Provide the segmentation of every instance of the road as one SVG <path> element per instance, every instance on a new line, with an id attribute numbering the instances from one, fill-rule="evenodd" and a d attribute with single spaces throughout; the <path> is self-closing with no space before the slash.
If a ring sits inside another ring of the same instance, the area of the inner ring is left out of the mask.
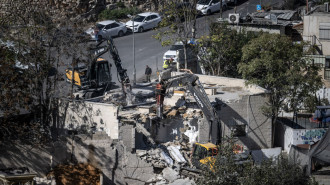
<path id="1" fill-rule="evenodd" d="M 144 79 L 144 73 L 146 65 L 148 65 L 153 69 L 153 74 L 152 78 L 155 78 L 157 68 L 161 70 L 163 62 L 162 59 L 163 54 L 167 51 L 169 47 L 162 47 L 160 42 L 151 36 L 157 34 L 157 30 L 149 30 L 142 33 L 134 33 L 135 43 L 135 64 L 137 81 L 140 82 Z M 114 38 L 114 42 L 116 46 L 122 61 L 123 68 L 127 68 L 127 73 L 131 81 L 133 81 L 133 73 L 134 69 L 133 60 L 133 34 L 126 34 L 128 35 L 118 38 Z M 204 35 L 209 33 L 209 27 L 210 23 L 216 21 L 220 17 L 220 13 L 215 13 L 210 16 L 202 16 L 197 19 L 197 37 Z M 236 12 L 241 14 L 241 16 L 245 16 L 247 13 L 256 12 L 256 5 L 260 3 L 261 0 L 241 0 L 236 8 Z M 234 12 L 234 5 L 229 5 L 227 10 L 223 12 L 223 18 L 228 18 L 228 14 Z M 111 70 L 113 79 L 116 84 L 120 86 L 117 79 L 117 74 L 114 64 Z M 267 0 L 267 4 L 273 4 L 284 0 Z M 104 54 L 104 58 L 112 62 L 113 63 L 111 58 L 108 54 Z"/>

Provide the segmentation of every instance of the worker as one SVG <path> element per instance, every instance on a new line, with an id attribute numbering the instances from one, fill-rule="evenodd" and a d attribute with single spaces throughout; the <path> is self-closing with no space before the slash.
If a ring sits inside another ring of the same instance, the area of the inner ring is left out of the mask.
<path id="1" fill-rule="evenodd" d="M 173 62 L 173 58 L 169 58 L 171 59 L 166 59 L 164 62 L 163 66 L 164 70 L 168 69 L 168 68 Z"/>
<path id="2" fill-rule="evenodd" d="M 150 78 L 152 71 L 152 70 L 147 64 L 146 66 L 145 73 L 146 77 L 146 81 L 149 82 L 151 82 Z"/>

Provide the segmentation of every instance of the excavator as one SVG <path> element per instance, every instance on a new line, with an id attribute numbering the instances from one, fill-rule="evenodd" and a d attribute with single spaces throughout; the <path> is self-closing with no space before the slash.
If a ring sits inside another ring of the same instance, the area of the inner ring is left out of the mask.
<path id="1" fill-rule="evenodd" d="M 163 105 L 164 97 L 166 94 L 166 90 L 171 87 L 182 86 L 186 86 L 190 92 L 193 96 L 202 112 L 209 124 L 209 139 L 208 143 L 194 143 L 193 148 L 191 161 L 194 166 L 199 167 L 203 164 L 206 164 L 213 161 L 214 156 L 216 156 L 218 152 L 218 148 L 217 146 L 221 141 L 221 124 L 218 116 L 216 111 L 213 107 L 207 96 L 203 87 L 199 80 L 198 76 L 193 74 L 185 73 L 185 74 L 174 76 L 170 78 L 166 79 L 162 79 L 156 86 L 157 113 L 157 117 L 161 119 L 163 116 Z"/>
<path id="2" fill-rule="evenodd" d="M 109 90 L 111 88 L 112 80 L 110 72 L 112 65 L 106 60 L 100 57 L 108 51 L 111 55 L 117 70 L 119 81 L 122 85 L 122 89 L 126 98 L 126 101 L 128 105 L 132 104 L 132 89 L 129 78 L 127 74 L 127 70 L 122 67 L 122 63 L 117 50 L 111 37 L 103 38 L 103 39 L 97 43 L 95 47 L 90 47 L 89 50 L 92 56 L 92 59 L 88 66 L 79 66 L 79 65 L 72 70 L 72 68 L 67 68 L 66 73 L 67 81 L 77 86 L 83 98 L 87 99 L 103 95 L 105 91 Z M 105 45 L 101 45 L 105 42 Z"/>

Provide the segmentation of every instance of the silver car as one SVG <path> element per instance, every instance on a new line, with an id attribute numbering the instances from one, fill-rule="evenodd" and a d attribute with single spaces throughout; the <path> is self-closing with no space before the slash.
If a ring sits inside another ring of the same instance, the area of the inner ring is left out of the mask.
<path id="1" fill-rule="evenodd" d="M 138 32 L 142 32 L 145 30 L 151 29 L 157 27 L 161 21 L 162 20 L 159 14 L 158 13 L 150 12 L 144 12 L 146 13 L 141 13 L 137 15 L 133 18 L 134 19 L 127 22 L 126 23 L 126 27 L 131 31 Z M 134 30 L 133 27 L 133 21 L 134 23 Z"/>
<path id="2" fill-rule="evenodd" d="M 117 36 L 120 37 L 125 35 L 127 31 L 127 29 L 124 23 L 113 21 L 115 20 L 105 20 L 107 21 L 103 21 L 99 22 L 96 24 L 94 30 L 93 28 L 89 28 L 86 32 L 86 33 L 91 35 L 92 39 L 94 39 L 96 40 L 95 36 L 97 31 L 97 39 L 100 40 L 109 36 L 113 37 Z"/>

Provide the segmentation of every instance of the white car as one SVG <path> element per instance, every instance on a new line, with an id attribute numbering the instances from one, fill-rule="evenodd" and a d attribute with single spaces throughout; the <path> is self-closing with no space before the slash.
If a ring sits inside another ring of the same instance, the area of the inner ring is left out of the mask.
<path id="1" fill-rule="evenodd" d="M 115 20 L 105 20 L 107 21 L 102 21 L 97 23 L 95 26 L 99 31 L 98 32 L 98 40 L 100 40 L 109 36 L 113 37 L 117 36 L 120 37 L 125 35 L 127 31 L 127 29 L 124 23 L 113 21 Z M 95 39 L 95 33 L 93 28 L 89 28 L 86 32 L 87 34 L 91 35 L 92 39 Z"/>
<path id="2" fill-rule="evenodd" d="M 159 14 L 158 13 L 150 12 L 147 12 L 136 15 L 131 21 L 126 22 L 126 27 L 130 30 L 136 32 L 142 32 L 145 30 L 151 29 L 157 27 L 161 21 L 162 20 Z M 133 27 L 133 21 L 134 23 L 134 30 Z"/>
<path id="3" fill-rule="evenodd" d="M 220 11 L 220 0 L 199 0 L 197 3 L 196 8 L 199 13 L 203 15 L 209 15 L 215 12 Z M 222 0 L 222 7 L 224 11 L 227 7 L 227 4 L 225 0 Z"/>
<path id="4" fill-rule="evenodd" d="M 182 50 L 183 50 L 183 46 L 182 42 L 177 42 L 171 46 L 169 50 L 164 53 L 163 57 L 163 61 L 167 60 L 165 59 L 169 59 L 173 58 L 173 62 L 177 62 L 177 51 Z"/>

